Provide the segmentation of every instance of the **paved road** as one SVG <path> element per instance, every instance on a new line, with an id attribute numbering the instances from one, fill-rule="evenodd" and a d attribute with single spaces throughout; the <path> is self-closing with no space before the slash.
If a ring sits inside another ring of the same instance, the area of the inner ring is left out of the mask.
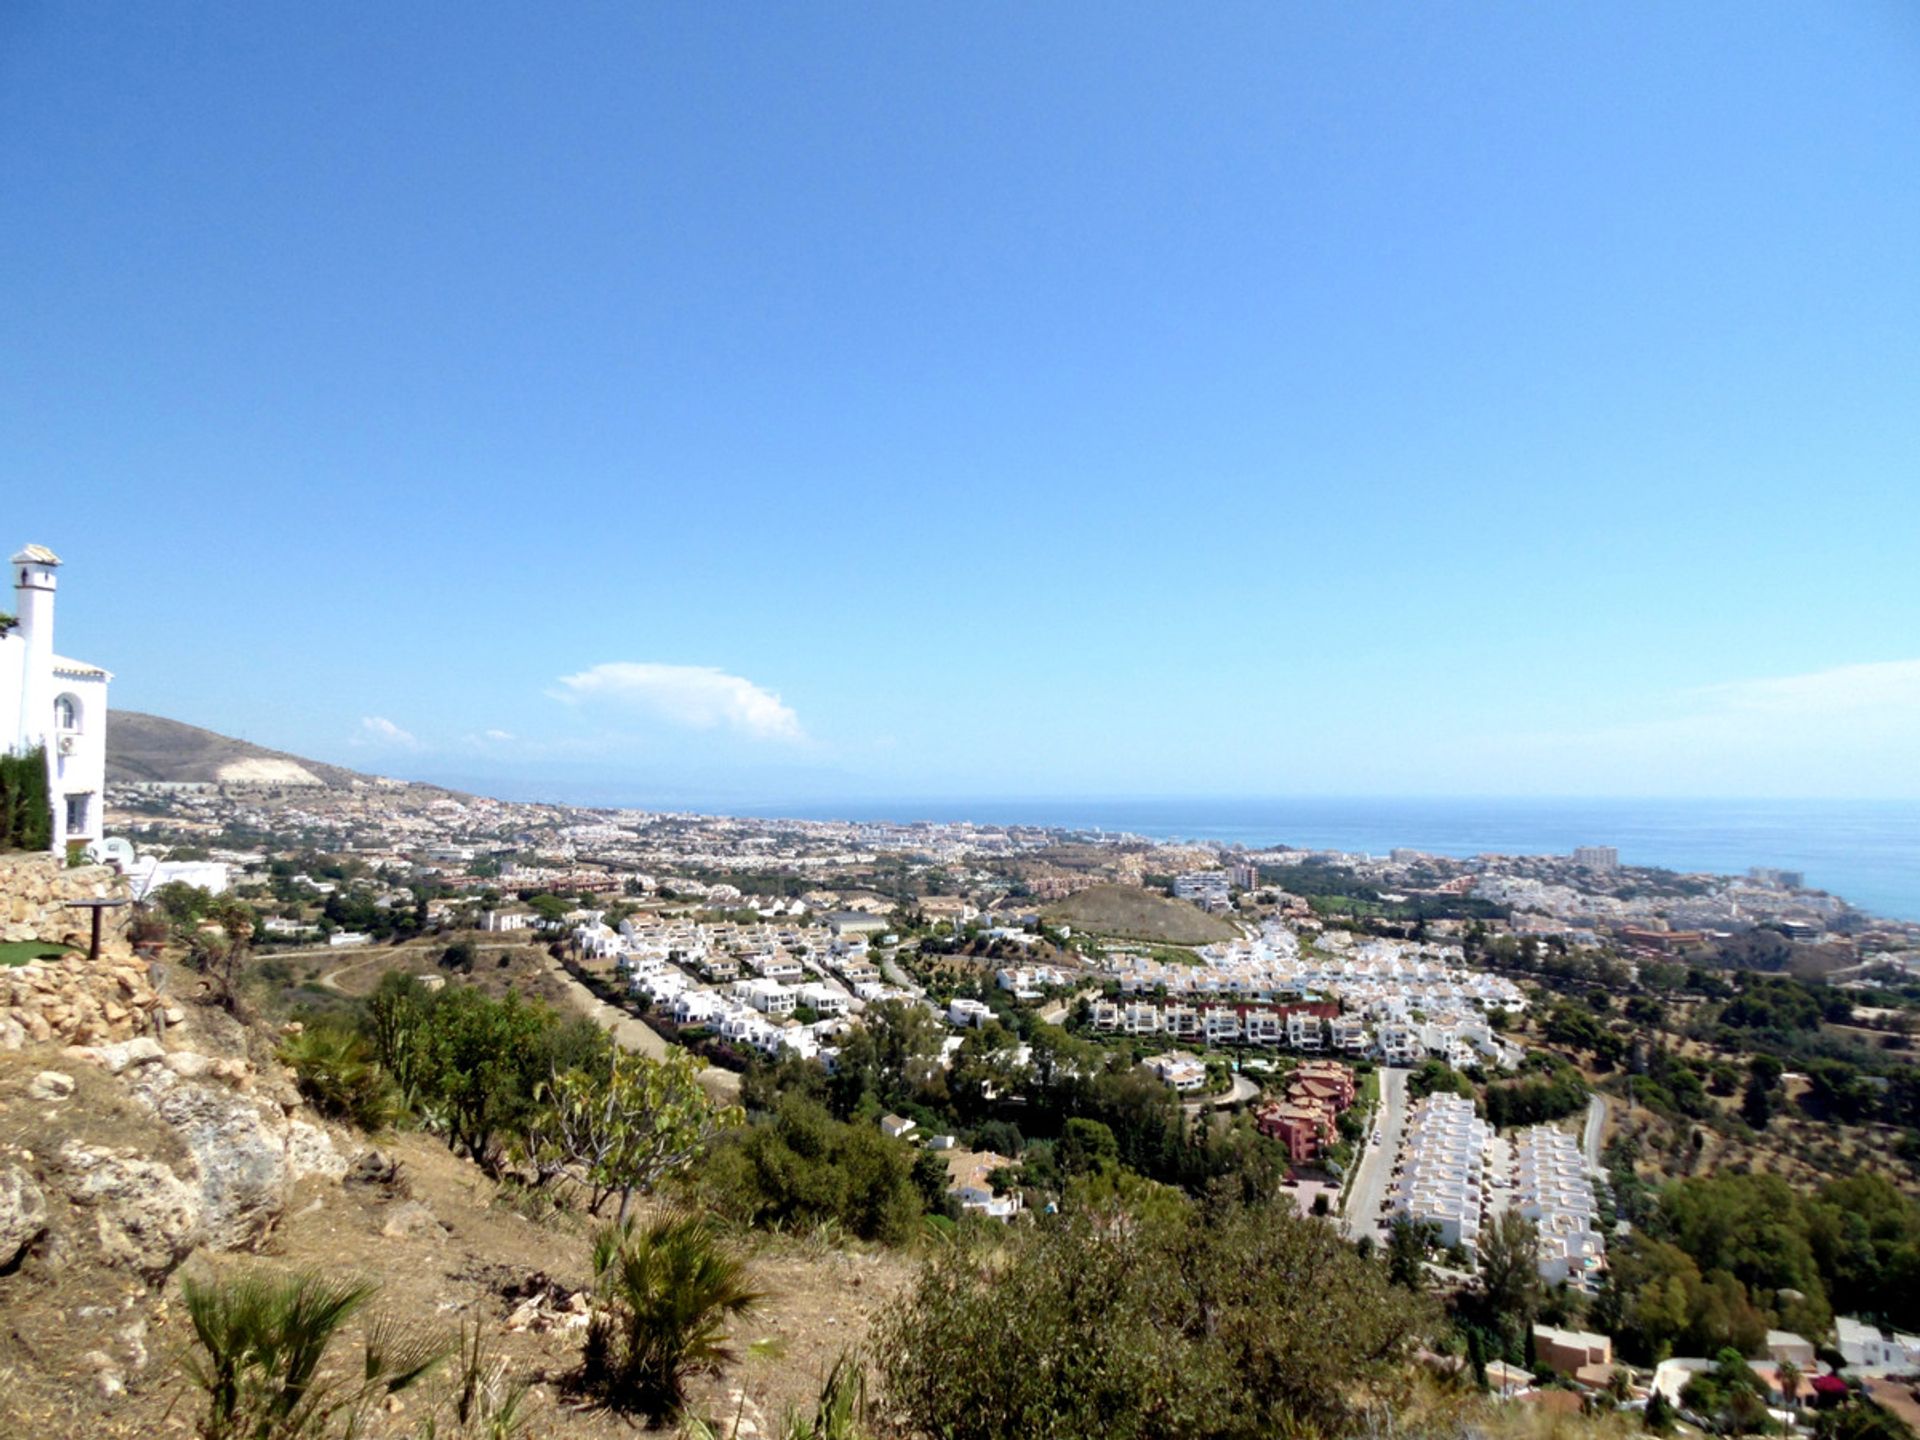
<path id="1" fill-rule="evenodd" d="M 1234 1105 L 1246 1103 L 1257 1097 L 1260 1091 L 1259 1085 L 1244 1075 L 1235 1074 L 1229 1092 L 1184 1103 L 1187 1110 L 1196 1112 L 1204 1108 L 1228 1108 Z"/>
<path id="2" fill-rule="evenodd" d="M 1583 1134 L 1583 1146 L 1589 1167 L 1597 1175 L 1603 1173 L 1601 1154 L 1605 1120 L 1607 1112 L 1606 1102 L 1602 1096 L 1593 1093 L 1590 1098 Z"/>
<path id="3" fill-rule="evenodd" d="M 1365 1150 L 1349 1191 L 1343 1218 L 1348 1236 L 1355 1239 L 1368 1234 L 1383 1244 L 1386 1237 L 1380 1214 L 1400 1146 L 1405 1122 L 1407 1070 L 1383 1067 L 1378 1072 L 1381 1082 L 1381 1099 Z"/>

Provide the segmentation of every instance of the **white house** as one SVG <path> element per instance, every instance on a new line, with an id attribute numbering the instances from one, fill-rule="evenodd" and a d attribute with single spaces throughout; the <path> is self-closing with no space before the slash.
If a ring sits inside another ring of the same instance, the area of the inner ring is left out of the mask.
<path id="1" fill-rule="evenodd" d="M 1849 1367 L 1862 1368 L 1900 1368 L 1920 1364 L 1920 1338 L 1898 1333 L 1888 1333 L 1871 1324 L 1854 1317 L 1838 1317 L 1835 1322 L 1838 1349 Z"/>
<path id="2" fill-rule="evenodd" d="M 982 1002 L 962 997 L 957 997 L 950 1001 L 947 1011 L 947 1018 L 950 1024 L 958 1028 L 965 1028 L 969 1026 L 984 1026 L 994 1018 L 992 1010 Z"/>
<path id="3" fill-rule="evenodd" d="M 0 637 L 0 741 L 13 754 L 45 746 L 52 811 L 52 850 L 63 854 L 70 841 L 93 842 L 102 838 L 109 672 L 59 655 L 54 652 L 54 608 L 59 558 L 43 546 L 29 544 L 11 558 L 15 590 L 13 622 Z"/>
<path id="4" fill-rule="evenodd" d="M 1185 1092 L 1202 1089 L 1206 1082 L 1205 1064 L 1189 1052 L 1171 1051 L 1148 1059 L 1145 1064 L 1160 1080 L 1177 1091 Z"/>

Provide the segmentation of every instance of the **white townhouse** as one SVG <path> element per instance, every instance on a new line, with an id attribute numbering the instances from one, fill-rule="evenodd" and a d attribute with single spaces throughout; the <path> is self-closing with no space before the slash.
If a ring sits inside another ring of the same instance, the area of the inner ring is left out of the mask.
<path id="1" fill-rule="evenodd" d="M 71 842 L 93 843 L 103 839 L 108 671 L 54 652 L 54 605 L 60 559 L 44 546 L 30 544 L 11 557 L 15 589 L 13 616 L 0 632 L 0 739 L 9 753 L 24 753 L 44 746 L 52 811 L 52 851 L 63 854 Z"/>

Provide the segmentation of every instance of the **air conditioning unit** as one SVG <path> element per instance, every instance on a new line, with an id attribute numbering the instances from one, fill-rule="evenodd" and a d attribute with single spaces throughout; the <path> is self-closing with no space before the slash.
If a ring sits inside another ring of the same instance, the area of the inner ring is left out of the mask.
<path id="1" fill-rule="evenodd" d="M 67 735 L 59 737 L 58 744 L 58 753 L 62 756 L 71 756 L 76 752 L 78 745 L 78 736 Z"/>

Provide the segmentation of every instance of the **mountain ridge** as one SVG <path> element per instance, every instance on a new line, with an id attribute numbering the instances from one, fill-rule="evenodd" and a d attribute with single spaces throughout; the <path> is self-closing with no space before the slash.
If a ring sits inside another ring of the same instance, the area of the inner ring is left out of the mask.
<path id="1" fill-rule="evenodd" d="M 143 712 L 115 710 L 109 716 L 107 731 L 107 780 L 111 783 L 155 783 L 266 784 L 341 789 L 376 779 L 371 775 L 260 746 L 201 727 Z"/>

